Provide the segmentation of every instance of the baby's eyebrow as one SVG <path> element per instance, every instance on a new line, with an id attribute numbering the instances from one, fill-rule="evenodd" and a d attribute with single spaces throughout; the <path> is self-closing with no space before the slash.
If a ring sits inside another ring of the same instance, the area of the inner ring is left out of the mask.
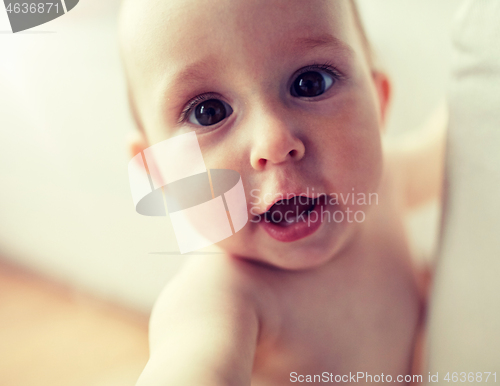
<path id="1" fill-rule="evenodd" d="M 182 70 L 175 74 L 174 79 L 182 81 L 184 85 L 189 88 L 190 84 L 195 84 L 206 79 L 207 74 L 209 74 L 218 69 L 218 67 L 213 65 L 207 64 L 212 61 L 204 59 L 205 60 L 188 65 Z"/>
<path id="2" fill-rule="evenodd" d="M 213 78 L 217 73 L 221 71 L 220 65 L 218 61 L 211 60 L 210 58 L 204 58 L 204 59 L 187 65 L 183 68 L 177 71 L 173 71 L 167 76 L 163 80 L 159 89 L 161 95 L 162 105 L 165 105 L 166 100 L 170 100 L 170 96 L 177 96 L 173 99 L 178 103 L 183 104 L 185 101 L 185 94 L 190 93 L 194 87 L 205 82 L 209 76 Z M 175 104 L 170 106 L 174 109 L 179 108 Z"/>
<path id="3" fill-rule="evenodd" d="M 303 50 L 312 49 L 320 47 L 330 46 L 345 52 L 345 53 L 350 55 L 354 54 L 354 50 L 351 46 L 339 39 L 329 34 L 323 34 L 323 35 L 307 37 L 300 37 L 294 40 L 292 44 L 295 49 Z"/>

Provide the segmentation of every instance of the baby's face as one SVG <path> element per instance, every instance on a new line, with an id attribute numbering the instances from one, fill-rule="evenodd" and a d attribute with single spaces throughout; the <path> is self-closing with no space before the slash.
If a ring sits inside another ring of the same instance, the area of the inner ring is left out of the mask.
<path id="1" fill-rule="evenodd" d="M 382 167 L 380 130 L 385 104 L 380 98 L 381 80 L 370 70 L 348 1 L 335 0 L 128 0 L 122 14 L 122 48 L 134 103 L 145 133 L 146 146 L 189 131 L 196 132 L 207 168 L 233 169 L 241 174 L 247 198 L 249 222 L 240 232 L 219 244 L 231 254 L 242 256 L 283 268 L 295 269 L 316 266 L 329 260 L 364 225 L 362 220 L 369 217 L 368 206 L 359 200 L 361 194 L 377 193 Z M 280 198 L 289 198 L 302 195 L 301 203 L 293 199 L 273 205 Z"/>

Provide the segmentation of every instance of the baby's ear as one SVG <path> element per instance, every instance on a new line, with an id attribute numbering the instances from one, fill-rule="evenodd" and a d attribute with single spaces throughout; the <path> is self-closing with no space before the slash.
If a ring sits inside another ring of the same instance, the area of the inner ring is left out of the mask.
<path id="1" fill-rule="evenodd" d="M 387 75 L 381 71 L 373 70 L 372 72 L 372 76 L 376 89 L 379 101 L 380 112 L 380 116 L 381 122 L 383 127 L 385 127 L 387 118 L 389 103 L 390 105 L 391 91 L 391 86 L 390 81 Z"/>
<path id="2" fill-rule="evenodd" d="M 129 153 L 132 160 L 136 155 L 145 150 L 150 146 L 145 135 L 144 135 L 142 131 L 137 130 L 127 135 L 127 141 Z M 147 165 L 144 165 L 143 157 L 139 157 L 134 160 L 140 168 L 144 168 L 146 166 L 147 173 L 150 174 L 155 186 L 161 186 L 165 185 L 160 172 L 156 163 L 154 159 L 149 158 Z"/>
<path id="3" fill-rule="evenodd" d="M 127 143 L 129 154 L 131 158 L 133 157 L 142 151 L 144 151 L 148 146 L 147 141 L 143 133 L 138 131 L 134 131 L 134 132 L 128 134 L 127 137 Z"/>

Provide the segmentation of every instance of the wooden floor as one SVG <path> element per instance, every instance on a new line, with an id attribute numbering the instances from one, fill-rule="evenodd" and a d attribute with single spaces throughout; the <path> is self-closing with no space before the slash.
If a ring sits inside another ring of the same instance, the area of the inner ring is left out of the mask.
<path id="1" fill-rule="evenodd" d="M 147 316 L 133 313 L 55 284 L 4 262 L 0 258 L 0 386 L 133 386 L 146 363 L 148 355 L 147 336 Z"/>

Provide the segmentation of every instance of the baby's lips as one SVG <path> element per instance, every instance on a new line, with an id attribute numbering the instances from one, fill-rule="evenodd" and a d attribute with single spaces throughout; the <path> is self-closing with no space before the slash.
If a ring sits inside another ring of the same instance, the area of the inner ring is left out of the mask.
<path id="1" fill-rule="evenodd" d="M 280 201 L 284 197 L 277 194 L 273 194 L 265 193 L 258 196 L 252 195 L 252 201 L 250 202 L 251 206 L 251 214 L 255 216 L 261 216 L 271 208 L 276 202 Z"/>
<path id="2" fill-rule="evenodd" d="M 294 197 L 301 197 L 314 198 L 303 192 L 304 190 L 297 189 L 295 190 L 284 190 L 281 192 L 272 194 L 268 192 L 262 194 L 258 196 L 252 195 L 252 197 L 255 201 L 249 203 L 254 205 L 252 206 L 251 212 L 253 215 L 260 216 L 270 210 L 273 205 L 280 201 L 284 199 L 291 199 Z"/>

